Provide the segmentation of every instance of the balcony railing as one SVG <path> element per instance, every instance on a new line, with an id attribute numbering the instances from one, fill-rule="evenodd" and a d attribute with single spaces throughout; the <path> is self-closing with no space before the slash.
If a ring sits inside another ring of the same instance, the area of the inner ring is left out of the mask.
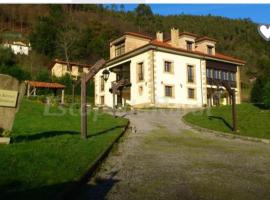
<path id="1" fill-rule="evenodd" d="M 207 79 L 207 84 L 210 85 L 217 85 L 218 82 L 221 81 L 220 79 L 208 78 Z M 236 81 L 224 80 L 221 80 L 226 82 L 230 85 L 230 86 L 236 88 L 237 86 L 236 85 Z"/>
<path id="2" fill-rule="evenodd" d="M 111 88 L 109 90 L 112 94 L 112 88 L 116 86 L 117 86 L 117 90 L 121 89 L 120 90 L 124 88 L 125 87 L 130 87 L 131 85 L 130 80 L 128 79 L 122 79 L 118 81 L 112 81 L 111 84 Z"/>

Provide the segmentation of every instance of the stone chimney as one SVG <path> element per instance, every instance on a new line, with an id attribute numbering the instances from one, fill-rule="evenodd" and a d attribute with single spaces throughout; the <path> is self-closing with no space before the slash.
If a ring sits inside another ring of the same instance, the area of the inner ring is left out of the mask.
<path id="1" fill-rule="evenodd" d="M 179 29 L 175 28 L 172 28 L 171 31 L 171 45 L 174 47 L 179 47 Z"/>
<path id="2" fill-rule="evenodd" d="M 163 32 L 158 31 L 156 34 L 156 40 L 160 42 L 163 42 Z"/>

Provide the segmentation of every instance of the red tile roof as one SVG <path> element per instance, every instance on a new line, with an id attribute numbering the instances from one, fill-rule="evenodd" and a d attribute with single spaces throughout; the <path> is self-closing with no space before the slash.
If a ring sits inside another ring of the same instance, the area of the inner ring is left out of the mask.
<path id="1" fill-rule="evenodd" d="M 206 40 L 217 42 L 217 40 L 216 39 L 204 36 L 202 37 L 201 37 L 197 39 L 196 38 L 196 42 L 198 42 Z"/>
<path id="2" fill-rule="evenodd" d="M 133 32 L 125 32 L 125 35 L 130 35 L 143 38 L 151 40 L 154 39 L 150 36 L 145 34 Z"/>
<path id="3" fill-rule="evenodd" d="M 179 35 L 179 36 L 183 35 L 187 35 L 195 37 L 195 38 L 199 36 L 193 33 L 187 32 L 183 31 L 185 32 L 181 32 Z"/>
<path id="4" fill-rule="evenodd" d="M 63 89 L 67 86 L 57 83 L 42 82 L 36 81 L 27 81 L 28 84 L 33 87 L 41 88 L 45 88 L 58 89 Z"/>
<path id="5" fill-rule="evenodd" d="M 216 52 L 215 55 L 211 55 L 207 54 L 197 51 L 189 51 L 185 49 L 171 46 L 170 44 L 164 42 L 160 42 L 156 40 L 152 40 L 151 43 L 152 44 L 157 46 L 164 47 L 170 49 L 176 50 L 181 52 L 193 54 L 203 56 L 210 57 L 227 61 L 235 62 L 243 64 L 247 63 L 246 62 L 242 60 L 235 58 L 231 56 L 226 55 L 219 53 Z"/>
<path id="6" fill-rule="evenodd" d="M 84 64 L 73 62 L 69 62 L 70 66 L 84 67 L 91 68 L 92 66 L 93 65 Z M 50 70 L 56 63 L 67 65 L 67 62 L 62 60 L 55 59 L 55 61 L 54 59 L 49 67 Z"/>

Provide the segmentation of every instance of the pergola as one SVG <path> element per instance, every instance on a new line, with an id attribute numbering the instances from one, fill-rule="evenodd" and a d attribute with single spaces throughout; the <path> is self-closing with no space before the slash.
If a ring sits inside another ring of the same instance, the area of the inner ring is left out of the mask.
<path id="1" fill-rule="evenodd" d="M 63 105 L 64 101 L 64 90 L 66 86 L 58 83 L 41 82 L 37 81 L 32 81 L 28 80 L 27 82 L 26 80 L 27 88 L 27 97 L 32 96 L 30 95 L 36 96 L 36 92 L 38 88 L 45 88 L 55 90 L 53 91 L 61 90 L 61 102 Z"/>

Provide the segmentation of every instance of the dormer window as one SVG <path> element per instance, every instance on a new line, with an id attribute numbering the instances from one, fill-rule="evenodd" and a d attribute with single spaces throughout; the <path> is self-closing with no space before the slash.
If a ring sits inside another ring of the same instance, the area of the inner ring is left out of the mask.
<path id="1" fill-rule="evenodd" d="M 186 41 L 186 45 L 187 51 L 192 51 L 192 46 L 193 42 L 189 41 Z"/>
<path id="2" fill-rule="evenodd" d="M 124 41 L 115 45 L 115 56 L 119 56 L 125 53 L 125 42 Z"/>
<path id="3" fill-rule="evenodd" d="M 213 53 L 213 46 L 209 46 L 208 44 L 207 49 L 207 53 L 210 55 L 214 54 Z"/>

